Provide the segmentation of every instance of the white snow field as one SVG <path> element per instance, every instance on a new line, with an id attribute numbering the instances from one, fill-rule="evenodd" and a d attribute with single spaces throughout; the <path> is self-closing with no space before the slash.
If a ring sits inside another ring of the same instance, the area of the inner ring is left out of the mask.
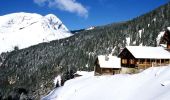
<path id="1" fill-rule="evenodd" d="M 50 94 L 43 98 L 43 100 L 170 100 L 170 66 L 164 66 L 160 67 L 152 67 L 140 73 L 131 75 L 127 74 L 122 74 L 102 76 L 94 76 L 92 71 L 88 74 L 83 75 L 85 76 L 78 77 L 74 79 L 69 80 L 65 83 L 63 87 L 57 88 L 50 93 Z"/>
<path id="2" fill-rule="evenodd" d="M 27 13 L 22 12 L 18 13 L 15 13 L 9 14 L 2 16 L 0 16 L 0 53 L 13 50 L 14 47 L 18 45 L 19 49 L 25 48 L 30 46 L 33 45 L 44 42 L 48 42 L 52 40 L 55 40 L 64 38 L 68 37 L 72 35 L 62 22 L 61 22 L 59 18 L 52 14 L 47 14 L 49 15 L 44 16 L 34 13 Z"/>

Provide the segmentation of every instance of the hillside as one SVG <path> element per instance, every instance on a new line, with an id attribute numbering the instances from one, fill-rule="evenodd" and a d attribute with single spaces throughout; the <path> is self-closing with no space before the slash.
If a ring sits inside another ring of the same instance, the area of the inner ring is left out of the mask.
<path id="1" fill-rule="evenodd" d="M 67 81 L 63 87 L 57 88 L 54 90 L 48 95 L 41 100 L 114 100 L 162 100 L 166 100 L 170 97 L 169 93 L 170 93 L 169 87 L 170 89 L 170 81 L 169 77 L 170 73 L 170 67 L 168 66 L 164 66 L 162 67 L 152 67 L 138 74 L 131 75 L 125 74 L 112 75 L 100 76 L 93 76 L 92 72 L 83 76 Z"/>
<path id="2" fill-rule="evenodd" d="M 86 30 L 72 36 L 68 38 L 59 40 L 52 41 L 48 43 L 43 43 L 24 49 L 20 50 L 16 50 L 8 54 L 5 58 L 6 58 L 0 68 L 0 90 L 2 94 L 6 94 L 3 96 L 7 96 L 14 88 L 22 87 L 29 91 L 29 95 L 36 99 L 41 97 L 43 95 L 47 94 L 54 86 L 53 81 L 55 77 L 59 74 L 61 74 L 64 81 L 71 78 L 73 73 L 77 70 L 93 70 L 94 62 L 97 56 L 97 55 L 114 53 L 112 55 L 117 55 L 121 48 L 127 45 L 139 45 L 156 46 L 157 44 L 156 39 L 159 33 L 165 29 L 170 26 L 170 3 L 162 6 L 151 12 L 126 22 L 119 23 L 115 23 L 108 25 L 104 26 L 96 27 L 92 30 Z M 9 83 L 12 81 L 12 84 Z"/>

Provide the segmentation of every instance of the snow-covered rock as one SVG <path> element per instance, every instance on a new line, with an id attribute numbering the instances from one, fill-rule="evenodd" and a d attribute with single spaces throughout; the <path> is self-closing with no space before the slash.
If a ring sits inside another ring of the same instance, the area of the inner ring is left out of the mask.
<path id="1" fill-rule="evenodd" d="M 126 45 L 129 46 L 130 44 L 130 37 L 127 37 L 126 40 Z"/>
<path id="2" fill-rule="evenodd" d="M 93 26 L 86 29 L 87 30 L 92 30 L 96 27 L 94 27 Z"/>
<path id="3" fill-rule="evenodd" d="M 93 76 L 92 72 L 87 75 L 70 80 L 66 82 L 64 86 L 58 89 L 53 90 L 49 95 L 42 99 L 45 100 L 114 100 L 164 100 L 168 100 L 170 97 L 170 77 L 169 79 L 170 73 L 170 66 L 163 66 L 161 67 L 152 67 L 138 74 L 131 75 L 125 74 L 101 76 Z"/>
<path id="4" fill-rule="evenodd" d="M 168 30 L 170 30 L 170 27 L 167 27 Z"/>
<path id="5" fill-rule="evenodd" d="M 57 75 L 59 76 L 55 77 L 54 81 L 55 87 L 56 85 L 61 86 L 61 80 L 62 82 L 61 75 Z"/>
<path id="6" fill-rule="evenodd" d="M 90 72 L 82 71 L 77 71 L 75 74 L 82 76 L 88 75 L 89 73 Z"/>
<path id="7" fill-rule="evenodd" d="M 139 36 L 141 39 L 142 35 L 143 31 L 144 33 L 144 28 L 138 31 L 139 32 Z"/>
<path id="8" fill-rule="evenodd" d="M 47 42 L 53 40 L 60 39 L 68 37 L 72 35 L 66 27 L 55 15 L 51 14 L 44 16 L 34 13 L 27 13 L 22 12 L 18 13 L 15 13 L 9 14 L 2 16 L 0 16 L 0 53 L 12 50 L 16 45 L 17 47 L 18 45 L 19 49 L 25 48 L 42 42 Z"/>

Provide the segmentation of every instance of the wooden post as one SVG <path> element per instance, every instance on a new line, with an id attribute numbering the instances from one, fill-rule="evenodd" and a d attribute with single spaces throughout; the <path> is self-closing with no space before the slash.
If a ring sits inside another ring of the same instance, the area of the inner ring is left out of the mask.
<path id="1" fill-rule="evenodd" d="M 147 60 L 145 58 L 145 68 L 143 69 L 146 69 Z"/>
<path id="2" fill-rule="evenodd" d="M 161 65 L 161 58 L 160 60 L 160 67 Z"/>
<path id="3" fill-rule="evenodd" d="M 94 75 L 96 75 L 96 64 L 94 67 Z"/>
<path id="4" fill-rule="evenodd" d="M 140 59 L 138 59 L 138 64 L 137 65 L 139 70 L 140 65 L 139 67 L 140 63 Z"/>
<path id="5" fill-rule="evenodd" d="M 101 70 L 101 76 L 103 72 L 102 71 L 102 67 Z"/>
<path id="6" fill-rule="evenodd" d="M 112 71 L 111 71 L 113 75 L 116 74 L 112 72 L 114 72 L 114 68 L 112 68 Z"/>
<path id="7" fill-rule="evenodd" d="M 121 67 L 122 65 L 122 58 L 120 59 L 121 61 Z"/>
<path id="8" fill-rule="evenodd" d="M 156 64 L 156 59 L 154 59 L 154 67 L 155 67 L 157 63 Z"/>
<path id="9" fill-rule="evenodd" d="M 155 59 L 155 66 L 158 66 L 157 59 Z"/>

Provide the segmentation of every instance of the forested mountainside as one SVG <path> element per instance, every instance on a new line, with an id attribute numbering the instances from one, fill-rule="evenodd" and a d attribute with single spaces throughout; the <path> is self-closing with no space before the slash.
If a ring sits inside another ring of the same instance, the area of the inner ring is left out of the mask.
<path id="1" fill-rule="evenodd" d="M 54 41 L 52 41 L 49 43 L 43 43 L 24 49 L 20 50 L 16 50 L 8 54 L 8 55 L 0 67 L 0 92 L 4 97 L 10 94 L 14 95 L 12 91 L 16 91 L 16 88 L 20 88 L 28 90 L 28 96 L 34 99 L 39 99 L 42 95 L 46 95 L 54 86 L 53 81 L 55 77 L 59 74 L 61 74 L 64 80 L 71 78 L 73 73 L 77 70 L 93 70 L 94 62 L 97 56 L 101 54 L 110 54 L 111 52 L 115 55 L 119 54 L 119 49 L 127 45 L 141 45 L 156 46 L 156 39 L 159 33 L 167 28 L 170 24 L 170 3 L 167 4 L 162 6 L 151 12 L 126 22 L 119 23 L 115 23 L 108 25 L 104 26 L 96 27 L 92 30 L 88 30 L 82 31 L 78 34 L 76 34 L 68 38 Z M 130 43 L 126 40 L 130 39 Z"/>

